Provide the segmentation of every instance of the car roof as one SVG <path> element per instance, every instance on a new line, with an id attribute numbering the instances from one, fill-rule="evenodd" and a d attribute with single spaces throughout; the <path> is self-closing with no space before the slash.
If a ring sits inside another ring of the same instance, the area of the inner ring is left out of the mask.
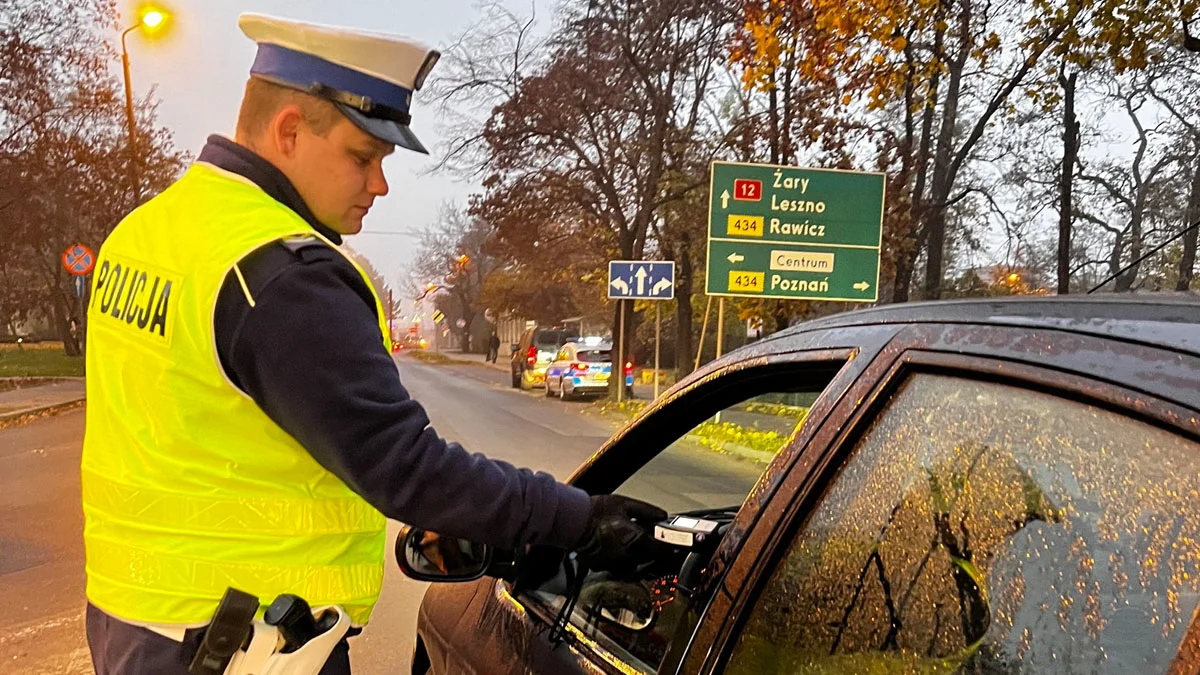
<path id="1" fill-rule="evenodd" d="M 572 340 L 564 344 L 564 346 L 572 346 L 577 349 L 588 350 L 597 350 L 610 349 L 614 346 L 610 340 L 604 340 L 598 343 L 590 344 Z"/>
<path id="2" fill-rule="evenodd" d="M 788 341 L 806 333 L 857 326 L 935 323 L 1010 326 L 1052 329 L 1106 337 L 1158 346 L 1200 356 L 1200 296 L 1190 293 L 1172 294 L 1121 294 L 995 298 L 891 304 L 869 309 L 842 313 L 804 322 L 774 334 L 760 343 L 778 350 L 786 350 Z"/>

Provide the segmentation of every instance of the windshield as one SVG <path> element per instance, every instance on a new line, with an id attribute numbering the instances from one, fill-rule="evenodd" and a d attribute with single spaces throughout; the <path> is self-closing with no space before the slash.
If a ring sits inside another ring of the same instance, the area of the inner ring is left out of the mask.
<path id="1" fill-rule="evenodd" d="M 560 330 L 541 330 L 535 333 L 533 341 L 540 351 L 554 351 L 575 337 L 567 332 Z"/>

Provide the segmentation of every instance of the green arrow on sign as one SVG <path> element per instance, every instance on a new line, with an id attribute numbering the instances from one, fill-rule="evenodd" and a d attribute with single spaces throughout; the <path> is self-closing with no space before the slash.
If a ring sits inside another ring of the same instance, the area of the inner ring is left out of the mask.
<path id="1" fill-rule="evenodd" d="M 730 263 L 737 263 L 741 262 L 745 260 L 744 256 L 740 255 L 736 253 L 731 253 L 727 258 Z"/>

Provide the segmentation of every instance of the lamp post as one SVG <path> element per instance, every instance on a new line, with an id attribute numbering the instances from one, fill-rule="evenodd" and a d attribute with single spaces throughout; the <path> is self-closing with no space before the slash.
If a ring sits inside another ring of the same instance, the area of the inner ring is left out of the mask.
<path id="1" fill-rule="evenodd" d="M 136 123 L 133 102 L 130 69 L 130 62 L 127 46 L 127 37 L 130 32 L 140 29 L 151 35 L 161 30 L 169 17 L 162 9 L 146 6 L 139 13 L 139 21 L 121 33 L 122 62 L 123 70 L 129 151 L 131 165 L 134 171 L 134 192 L 135 200 L 140 198 L 140 172 L 138 166 L 136 147 Z"/>
<path id="2" fill-rule="evenodd" d="M 438 290 L 446 290 L 445 286 L 433 282 L 429 282 L 421 294 L 414 299 L 414 304 L 422 304 L 428 295 Z M 439 344 L 438 335 L 440 327 L 435 319 L 433 333 L 433 345 L 435 353 L 439 353 Z"/>

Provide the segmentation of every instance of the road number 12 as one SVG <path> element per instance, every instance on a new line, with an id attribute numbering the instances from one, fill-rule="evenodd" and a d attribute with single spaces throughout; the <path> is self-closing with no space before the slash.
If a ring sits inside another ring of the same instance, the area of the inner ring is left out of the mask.
<path id="1" fill-rule="evenodd" d="M 734 184 L 734 199 L 746 201 L 760 201 L 762 197 L 762 181 L 745 179 L 735 179 Z"/>

